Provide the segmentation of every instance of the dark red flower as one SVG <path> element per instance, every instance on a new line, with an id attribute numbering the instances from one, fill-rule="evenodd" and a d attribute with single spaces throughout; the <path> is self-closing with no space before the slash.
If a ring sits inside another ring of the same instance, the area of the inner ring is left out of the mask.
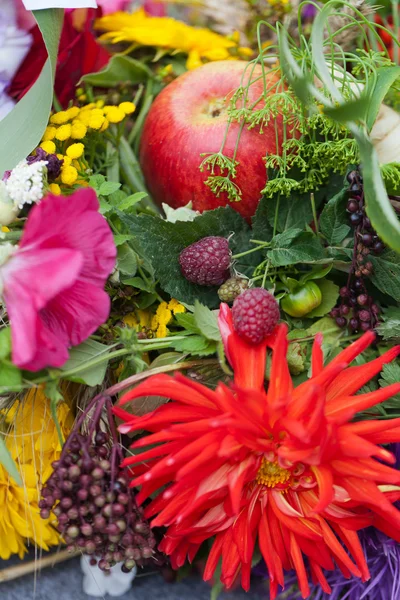
<path id="1" fill-rule="evenodd" d="M 93 9 L 84 9 L 66 12 L 60 43 L 57 65 L 55 87 L 55 93 L 63 108 L 74 98 L 76 85 L 83 75 L 102 69 L 109 61 L 110 55 L 97 41 L 91 30 L 91 26 L 94 18 L 99 16 L 100 12 Z M 30 51 L 14 78 L 8 91 L 9 95 L 17 100 L 24 96 L 37 79 L 46 60 L 47 54 L 40 30 L 36 25 L 31 31 L 33 38 L 33 43 Z"/>

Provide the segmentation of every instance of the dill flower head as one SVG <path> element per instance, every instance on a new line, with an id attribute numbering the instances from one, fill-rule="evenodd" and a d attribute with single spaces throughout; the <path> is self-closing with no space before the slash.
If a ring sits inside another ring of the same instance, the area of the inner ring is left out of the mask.
<path id="1" fill-rule="evenodd" d="M 44 187 L 47 177 L 47 161 L 41 160 L 31 163 L 24 159 L 13 169 L 5 182 L 7 191 L 15 206 L 22 209 L 25 204 L 31 204 L 39 202 L 42 198 L 44 194 Z"/>

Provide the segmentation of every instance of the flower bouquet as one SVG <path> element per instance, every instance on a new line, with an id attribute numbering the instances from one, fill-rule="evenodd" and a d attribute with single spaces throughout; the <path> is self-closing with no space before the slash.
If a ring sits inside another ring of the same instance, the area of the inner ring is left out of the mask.
<path id="1" fill-rule="evenodd" d="M 400 142 L 400 13 L 397 1 L 379 10 L 365 1 L 330 0 L 326 3 L 273 0 L 146 2 L 115 1 L 58 3 L 6 0 L 0 8 L 0 258 L 1 319 L 0 338 L 0 558 L 23 557 L 29 546 L 85 557 L 88 577 L 104 577 L 105 592 L 116 595 L 124 591 L 121 572 L 130 580 L 139 570 L 186 574 L 194 569 L 212 584 L 212 598 L 239 585 L 249 591 L 253 579 L 260 577 L 271 600 L 286 598 L 398 600 L 399 594 L 400 524 Z"/>

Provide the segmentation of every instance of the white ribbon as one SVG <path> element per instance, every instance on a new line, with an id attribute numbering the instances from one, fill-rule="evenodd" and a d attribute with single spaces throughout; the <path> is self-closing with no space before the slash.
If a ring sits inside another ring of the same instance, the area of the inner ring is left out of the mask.
<path id="1" fill-rule="evenodd" d="M 96 0 L 22 0 L 24 5 L 26 9 L 31 11 L 36 10 L 52 8 L 67 8 L 71 9 L 76 8 L 84 8 L 88 7 L 93 8 L 97 8 L 97 4 Z"/>

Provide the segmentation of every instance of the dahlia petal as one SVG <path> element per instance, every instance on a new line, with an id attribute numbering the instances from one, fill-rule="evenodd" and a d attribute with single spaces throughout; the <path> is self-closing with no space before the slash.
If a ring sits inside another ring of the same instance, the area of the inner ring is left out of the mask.
<path id="1" fill-rule="evenodd" d="M 234 370 L 236 384 L 243 389 L 248 389 L 259 390 L 263 389 L 264 381 L 266 353 L 267 340 L 257 345 L 246 343 L 234 330 L 231 311 L 227 304 L 223 303 L 220 306 L 218 322 L 227 358 Z"/>
<path id="2" fill-rule="evenodd" d="M 176 476 L 176 480 L 179 480 L 190 474 L 191 472 L 195 472 L 195 469 L 212 460 L 212 457 L 216 455 L 219 447 L 219 440 L 215 443 L 211 444 L 210 441 L 204 448 L 205 440 L 202 445 L 204 449 L 200 452 L 193 459 L 188 461 L 184 466 L 177 471 Z M 193 443 L 189 446 L 195 446 L 195 443 Z M 210 436 L 213 438 L 216 436 Z M 179 460 L 182 462 L 182 459 Z"/>
<path id="3" fill-rule="evenodd" d="M 320 566 L 320 565 L 315 562 L 310 560 L 310 568 L 311 572 L 315 579 L 320 585 L 323 591 L 328 594 L 331 594 L 332 590 L 325 577 Z"/>
<path id="4" fill-rule="evenodd" d="M 310 593 L 310 588 L 309 588 L 307 575 L 301 551 L 295 537 L 291 531 L 290 538 L 290 552 L 298 580 L 299 587 L 303 598 L 307 598 Z"/>
<path id="5" fill-rule="evenodd" d="M 269 577 L 271 581 L 277 581 L 283 588 L 284 584 L 284 577 L 281 559 L 275 550 L 273 545 L 267 517 L 265 510 L 261 515 L 261 519 L 259 524 L 258 535 L 260 550 L 269 572 Z"/>
<path id="6" fill-rule="evenodd" d="M 319 495 L 318 502 L 314 509 L 315 512 L 322 512 L 332 501 L 334 496 L 333 481 L 333 476 L 331 470 L 323 466 L 319 466 L 317 467 L 312 467 L 311 469 L 314 474 L 317 481 L 319 491 Z"/>
<path id="7" fill-rule="evenodd" d="M 312 377 L 315 377 L 321 373 L 323 369 L 324 357 L 322 349 L 323 337 L 322 333 L 318 333 L 315 337 L 312 350 L 311 365 Z"/>
<path id="8" fill-rule="evenodd" d="M 288 328 L 286 324 L 282 323 L 276 327 L 276 337 L 274 343 L 274 351 L 272 356 L 272 360 L 267 398 L 268 398 L 268 405 L 273 406 L 278 400 L 292 391 L 293 385 L 289 370 L 288 363 L 286 358 L 288 346 L 287 335 Z"/>
<path id="9" fill-rule="evenodd" d="M 371 331 L 368 331 L 355 341 L 343 350 L 330 362 L 330 366 L 341 363 L 346 363 L 346 365 L 350 364 L 353 360 L 367 348 L 369 347 L 376 337 L 375 333 Z"/>
<path id="10" fill-rule="evenodd" d="M 346 435 L 341 435 L 339 432 L 339 443 L 341 452 L 348 457 L 356 457 L 361 458 L 374 456 L 392 464 L 395 464 L 396 460 L 395 456 L 386 449 L 376 445 L 361 437 L 353 434 L 346 433 Z"/>
<path id="11" fill-rule="evenodd" d="M 346 553 L 342 546 L 337 539 L 330 527 L 324 519 L 320 517 L 317 517 L 321 527 L 324 540 L 327 545 L 331 550 L 335 557 L 335 560 L 340 560 L 347 569 L 356 577 L 360 577 L 361 575 L 359 568 L 357 567 Z"/>
<path id="12" fill-rule="evenodd" d="M 338 421 L 344 416 L 347 422 L 357 413 L 372 407 L 390 398 L 400 392 L 400 383 L 396 383 L 385 387 L 381 388 L 376 391 L 371 392 L 354 396 L 341 395 L 335 399 L 328 402 L 326 406 L 326 416 L 333 420 Z"/>
<path id="13" fill-rule="evenodd" d="M 200 393 L 187 385 L 186 379 L 182 383 L 182 378 L 178 380 L 167 375 L 162 374 L 160 375 L 154 375 L 121 397 L 120 404 L 122 405 L 134 399 L 149 395 L 158 395 L 162 397 L 169 398 L 176 401 L 193 406 L 207 407 L 211 409 L 215 408 L 208 398 L 208 390 L 206 394 Z"/>
<path id="14" fill-rule="evenodd" d="M 349 475 L 373 481 L 378 481 L 385 483 L 400 484 L 400 475 L 399 471 L 385 465 L 380 464 L 376 460 L 367 458 L 362 459 L 356 459 L 336 460 L 331 461 L 331 466 L 334 470 L 342 475 Z"/>
<path id="15" fill-rule="evenodd" d="M 214 574 L 222 554 L 222 548 L 224 540 L 224 534 L 220 534 L 216 536 L 216 537 L 209 553 L 205 569 L 203 575 L 203 580 L 208 581 L 212 578 Z"/>
<path id="16" fill-rule="evenodd" d="M 392 362 L 400 353 L 400 345 L 392 348 L 384 354 L 376 359 L 365 364 L 358 366 L 350 367 L 345 371 L 336 377 L 327 390 L 327 402 L 331 401 L 339 396 L 351 395 L 356 392 L 372 378 L 380 372 L 385 364 Z M 331 365 L 337 360 L 335 358 Z"/>
<path id="17" fill-rule="evenodd" d="M 364 552 L 362 547 L 357 533 L 344 528 L 339 525 L 334 526 L 334 528 L 337 532 L 340 538 L 345 542 L 353 557 L 357 565 L 360 570 L 363 581 L 367 581 L 370 577 L 370 575 Z"/>

